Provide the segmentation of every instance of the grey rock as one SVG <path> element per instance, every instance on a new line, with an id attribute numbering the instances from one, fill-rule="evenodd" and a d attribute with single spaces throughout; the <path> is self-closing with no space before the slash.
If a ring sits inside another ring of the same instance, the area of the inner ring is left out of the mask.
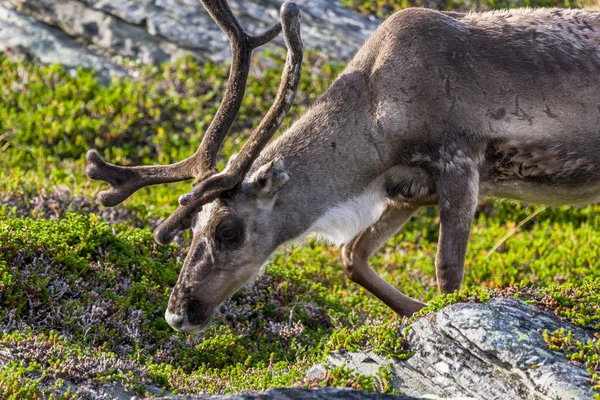
<path id="1" fill-rule="evenodd" d="M 321 379 L 325 377 L 327 373 L 327 369 L 322 365 L 318 364 L 310 368 L 306 373 L 306 377 L 309 378 L 317 379 Z"/>
<path id="2" fill-rule="evenodd" d="M 0 50 L 14 57 L 24 57 L 30 60 L 46 64 L 60 63 L 69 70 L 73 70 L 80 66 L 90 69 L 95 69 L 100 80 L 106 82 L 113 76 L 122 76 L 126 74 L 125 70 L 117 64 L 92 52 L 89 48 L 83 46 L 61 31 L 38 22 L 0 5 Z"/>
<path id="3" fill-rule="evenodd" d="M 393 373 L 392 383 L 394 387 L 411 396 L 432 398 L 515 399 L 593 399 L 593 393 L 587 380 L 591 377 L 584 369 L 569 363 L 563 354 L 549 350 L 540 332 L 544 330 L 553 331 L 562 327 L 571 331 L 580 340 L 593 340 L 592 334 L 586 330 L 573 326 L 557 317 L 515 299 L 495 298 L 486 304 L 466 303 L 449 306 L 414 323 L 408 336 L 409 344 L 415 355 L 407 360 L 390 360 L 370 352 L 360 353 L 335 352 L 327 361 L 330 367 L 344 364 L 360 373 L 374 375 L 380 366 L 391 366 Z"/>
<path id="4" fill-rule="evenodd" d="M 114 16 L 89 7 L 83 2 L 75 0 L 3 0 L 15 6 L 18 11 L 47 24 L 59 28 L 69 35 L 91 43 L 111 54 L 115 54 L 146 63 L 157 64 L 184 56 L 188 52 L 174 44 L 156 37 L 147 32 L 143 27 L 132 25 Z"/>
<path id="5" fill-rule="evenodd" d="M 135 397 L 134 393 L 125 389 L 125 388 L 120 382 L 112 382 L 101 385 L 96 385 L 88 383 L 78 384 L 70 381 L 66 381 L 59 390 L 62 395 L 64 395 L 69 391 L 76 391 L 78 399 L 85 400 L 129 400 Z M 145 389 L 150 393 L 157 396 L 165 395 L 161 389 L 155 386 L 145 385 Z"/>
<path id="6" fill-rule="evenodd" d="M 229 45 L 225 37 L 197 0 L 28 0 L 0 0 L 0 4 L 41 23 L 37 28 L 51 32 L 59 30 L 76 39 L 83 52 L 88 44 L 93 44 L 108 61 L 117 56 L 139 61 L 146 64 L 156 64 L 190 55 L 201 61 L 221 62 L 230 59 Z M 381 20 L 359 14 L 342 6 L 338 0 L 297 0 L 302 10 L 302 35 L 306 48 L 324 51 L 332 60 L 348 60 L 377 27 Z M 230 0 L 229 4 L 244 27 L 252 34 L 258 34 L 279 21 L 279 9 L 284 0 L 258 0 L 252 1 Z M 43 52 L 47 58 L 40 58 L 41 63 L 48 59 L 59 60 L 63 57 L 59 48 L 53 54 L 49 49 Z M 264 47 L 272 49 L 285 47 L 281 36 Z M 11 35 L 12 39 L 27 35 L 15 31 Z M 0 41 L 0 46 L 6 47 L 7 39 L 5 34 Z M 27 42 L 20 45 L 25 49 L 36 46 Z"/>
<path id="7" fill-rule="evenodd" d="M 246 392 L 234 395 L 211 395 L 205 394 L 182 396 L 170 396 L 162 397 L 159 399 L 167 400 L 414 400 L 418 400 L 412 397 L 401 395 L 401 396 L 372 393 L 368 393 L 346 388 L 297 389 L 293 388 L 283 388 L 279 389 L 271 389 L 265 392 Z"/>

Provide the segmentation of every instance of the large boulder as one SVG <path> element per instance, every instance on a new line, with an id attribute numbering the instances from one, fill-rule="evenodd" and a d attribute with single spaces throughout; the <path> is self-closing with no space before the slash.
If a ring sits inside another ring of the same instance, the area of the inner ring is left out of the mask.
<path id="1" fill-rule="evenodd" d="M 113 76 L 122 76 L 127 73 L 122 67 L 103 56 L 96 54 L 90 49 L 77 42 L 59 29 L 51 27 L 20 14 L 13 10 L 0 6 L 0 52 L 4 52 L 14 58 L 24 57 L 28 60 L 44 64 L 51 64 L 60 63 L 68 70 L 74 71 L 78 66 L 96 70 L 101 81 L 107 82 Z"/>
<path id="2" fill-rule="evenodd" d="M 147 64 L 157 64 L 187 55 L 191 55 L 200 61 L 222 62 L 230 57 L 229 46 L 224 35 L 204 10 L 198 0 L 126 0 L 118 1 L 96 0 L 0 0 L 0 26 L 7 25 L 13 26 L 19 14 L 21 29 L 13 28 L 0 36 L 0 49 L 18 48 L 19 52 L 33 54 L 41 62 L 59 62 L 71 67 L 77 50 L 81 56 L 81 65 L 111 71 L 116 56 L 138 61 Z M 377 27 L 380 21 L 372 17 L 366 17 L 340 5 L 337 0 L 297 0 L 302 10 L 302 34 L 306 49 L 320 50 L 334 60 L 348 60 Z M 245 28 L 251 33 L 259 33 L 279 20 L 280 0 L 263 0 L 249 1 L 230 0 L 229 4 Z M 266 47 L 285 47 L 281 35 Z M 34 37 L 44 38 L 42 42 L 69 43 L 64 45 L 38 45 Z M 100 65 L 96 59 L 90 62 L 91 53 L 105 61 L 107 65 Z M 35 34 L 31 35 L 32 29 L 28 26 L 35 26 Z"/>

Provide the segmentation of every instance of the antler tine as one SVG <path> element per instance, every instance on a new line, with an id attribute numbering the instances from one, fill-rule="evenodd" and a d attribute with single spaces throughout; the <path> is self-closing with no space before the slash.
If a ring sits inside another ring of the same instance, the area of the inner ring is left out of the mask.
<path id="1" fill-rule="evenodd" d="M 87 165 L 86 172 L 89 178 L 104 181 L 110 184 L 112 189 L 98 193 L 99 202 L 107 207 L 117 205 L 141 188 L 149 185 L 181 181 L 195 178 L 199 179 L 208 177 L 216 172 L 215 167 L 219 149 L 233 122 L 241 106 L 250 67 L 252 50 L 268 42 L 277 36 L 281 30 L 281 23 L 276 24 L 260 35 L 252 36 L 246 33 L 233 14 L 225 0 L 200 0 L 210 15 L 229 38 L 232 54 L 232 60 L 228 82 L 223 99 L 199 147 L 192 156 L 177 163 L 165 165 L 126 167 L 105 162 L 96 150 L 89 150 L 86 156 Z"/>
<path id="2" fill-rule="evenodd" d="M 167 218 L 155 231 L 154 238 L 159 243 L 169 243 L 177 233 L 190 226 L 191 215 L 203 205 L 216 199 L 225 191 L 233 188 L 241 182 L 255 160 L 283 121 L 293 102 L 300 79 L 303 54 L 303 48 L 300 33 L 300 9 L 295 3 L 287 2 L 281 6 L 281 18 L 285 40 L 288 51 L 279 89 L 273 105 L 245 144 L 237 157 L 225 171 L 211 176 L 199 182 L 193 191 L 180 197 L 180 205 L 172 215 Z"/>
<path id="3" fill-rule="evenodd" d="M 242 28 L 225 1 L 205 0 L 200 0 L 204 7 L 215 21 L 226 34 L 230 40 L 232 55 L 232 61 L 228 83 L 222 102 L 205 135 L 200 146 L 194 156 L 199 160 L 194 171 L 194 175 L 197 179 L 201 179 L 215 172 L 215 167 L 219 149 L 233 122 L 241 106 L 251 63 L 251 53 L 254 48 L 268 42 L 278 35 L 281 30 L 281 23 L 278 23 L 259 36 L 250 36 Z"/>
<path id="4" fill-rule="evenodd" d="M 226 1 L 222 0 L 199 0 L 212 18 L 226 34 L 230 40 L 234 40 L 247 43 L 251 50 L 267 43 L 276 37 L 281 31 L 281 24 L 277 23 L 259 36 L 252 36 L 246 33 L 235 16 L 232 12 Z"/>
<path id="5" fill-rule="evenodd" d="M 284 37 L 288 51 L 286 62 L 282 76 L 282 80 L 275 100 L 269 111 L 259 125 L 254 131 L 228 170 L 222 172 L 200 182 L 193 191 L 180 197 L 179 201 L 183 206 L 194 202 L 197 207 L 209 201 L 202 200 L 202 197 L 213 198 L 210 192 L 215 191 L 223 192 L 232 188 L 242 180 L 254 160 L 259 154 L 280 125 L 292 105 L 300 78 L 301 71 L 302 53 L 303 49 L 300 34 L 300 11 L 298 6 L 291 2 L 287 2 L 282 5 L 281 16 L 284 32 Z"/>
<path id="6" fill-rule="evenodd" d="M 105 162 L 96 150 L 89 150 L 86 155 L 86 163 L 87 161 L 86 173 L 90 179 L 105 181 L 111 185 L 111 189 L 106 191 L 99 192 L 97 197 L 100 203 L 105 206 L 111 207 L 120 203 L 130 196 L 136 191 L 143 187 L 154 184 L 167 183 L 186 180 L 195 178 L 189 166 L 191 158 L 189 158 L 177 163 L 169 165 L 142 166 L 128 167 L 120 166 Z"/>

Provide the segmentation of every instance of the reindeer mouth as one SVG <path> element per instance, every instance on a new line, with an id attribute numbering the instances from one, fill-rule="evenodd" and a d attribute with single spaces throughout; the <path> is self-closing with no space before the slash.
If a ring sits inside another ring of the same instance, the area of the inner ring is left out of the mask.
<path id="1" fill-rule="evenodd" d="M 187 334 L 194 335 L 198 335 L 202 332 L 211 324 L 213 319 L 211 314 L 211 317 L 201 324 L 196 326 L 184 325 L 181 330 L 183 332 Z"/>
<path id="2" fill-rule="evenodd" d="M 206 313 L 203 317 L 203 321 L 198 324 L 192 324 L 186 312 L 183 316 L 171 314 L 168 310 L 165 313 L 165 318 L 168 324 L 175 330 L 192 335 L 196 335 L 200 333 L 208 327 L 212 323 L 214 315 L 214 309 Z"/>
<path id="3" fill-rule="evenodd" d="M 194 335 L 198 335 L 203 331 L 212 323 L 213 319 L 213 314 L 211 314 L 205 321 L 198 325 L 192 325 L 187 321 L 187 317 L 184 317 L 184 324 L 180 327 L 172 327 L 176 330 L 187 334 Z"/>

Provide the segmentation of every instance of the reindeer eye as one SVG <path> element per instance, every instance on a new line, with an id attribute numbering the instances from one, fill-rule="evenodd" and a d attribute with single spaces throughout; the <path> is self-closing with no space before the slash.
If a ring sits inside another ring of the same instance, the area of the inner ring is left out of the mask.
<path id="1" fill-rule="evenodd" d="M 242 225 L 239 221 L 233 220 L 224 220 L 217 226 L 215 235 L 218 246 L 222 248 L 232 249 L 236 248 L 240 246 L 243 240 L 243 230 Z"/>
<path id="2" fill-rule="evenodd" d="M 220 239 L 223 241 L 230 241 L 236 238 L 236 232 L 234 229 L 228 228 L 226 228 L 222 230 L 220 234 Z"/>

